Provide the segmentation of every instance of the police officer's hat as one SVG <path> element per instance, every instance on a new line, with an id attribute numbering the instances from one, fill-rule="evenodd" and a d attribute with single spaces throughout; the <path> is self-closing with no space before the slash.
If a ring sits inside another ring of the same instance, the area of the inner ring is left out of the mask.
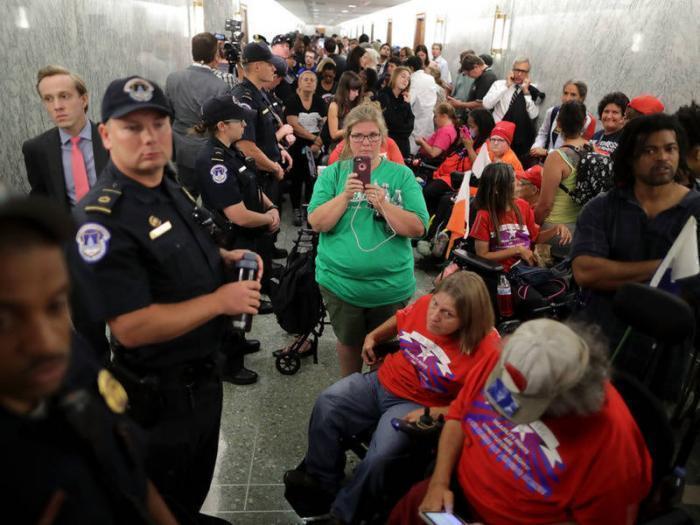
<path id="1" fill-rule="evenodd" d="M 33 229 L 39 231 L 58 244 L 62 244 L 71 237 L 75 229 L 69 214 L 55 202 L 45 196 L 29 196 L 8 194 L 0 197 L 0 221 L 7 220 L 18 220 L 29 225 Z"/>
<path id="2" fill-rule="evenodd" d="M 295 36 L 292 32 L 287 34 L 280 34 L 275 36 L 272 41 L 272 46 L 280 44 L 287 44 L 291 48 L 294 42 Z"/>
<path id="3" fill-rule="evenodd" d="M 262 43 L 268 44 L 266 37 L 260 34 L 255 34 L 253 35 L 252 36 L 252 40 L 255 42 L 264 42 Z"/>
<path id="4" fill-rule="evenodd" d="M 224 95 L 209 99 L 202 105 L 202 120 L 207 125 L 214 125 L 220 121 L 235 120 L 245 120 L 246 114 L 246 110 L 241 106 L 234 102 L 230 95 Z"/>
<path id="5" fill-rule="evenodd" d="M 275 73 L 280 77 L 285 77 L 287 73 L 287 64 L 286 60 L 279 56 L 275 55 L 269 60 L 275 68 Z"/>
<path id="6" fill-rule="evenodd" d="M 270 62 L 273 55 L 266 43 L 259 42 L 252 42 L 247 44 L 243 50 L 242 57 L 242 62 L 246 64 L 263 61 L 264 62 Z"/>
<path id="7" fill-rule="evenodd" d="M 132 112 L 143 109 L 152 109 L 172 117 L 172 111 L 168 100 L 161 88 L 155 83 L 138 76 L 132 76 L 112 81 L 106 90 L 103 98 L 101 110 L 103 123 L 112 118 L 120 118 Z"/>

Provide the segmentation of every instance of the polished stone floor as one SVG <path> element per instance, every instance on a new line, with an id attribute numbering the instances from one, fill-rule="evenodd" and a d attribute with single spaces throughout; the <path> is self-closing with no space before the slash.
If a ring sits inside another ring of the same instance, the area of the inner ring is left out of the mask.
<path id="1" fill-rule="evenodd" d="M 260 352 L 246 357 L 246 365 L 260 374 L 260 380 L 254 385 L 241 387 L 225 383 L 225 395 L 217 465 L 212 486 L 202 511 L 221 517 L 235 524 L 294 524 L 302 522 L 290 508 L 283 496 L 282 476 L 285 470 L 296 467 L 305 452 L 308 419 L 312 405 L 319 392 L 339 378 L 339 373 L 334 348 L 335 341 L 331 327 L 327 326 L 319 345 L 319 364 L 313 364 L 310 358 L 302 362 L 301 368 L 294 376 L 284 376 L 276 370 L 271 352 L 286 345 L 292 339 L 277 326 L 274 315 L 255 317 L 251 338 L 260 338 L 263 348 Z M 700 505 L 700 445 L 695 446 L 696 451 L 689 466 L 688 486 L 685 496 L 686 502 Z M 286 213 L 283 219 L 283 229 L 278 245 L 290 248 L 296 235 L 296 229 L 289 224 L 289 217 Z M 426 293 L 430 289 L 433 275 L 417 269 L 418 294 Z M 696 519 L 700 524 L 700 506 L 689 506 Z"/>

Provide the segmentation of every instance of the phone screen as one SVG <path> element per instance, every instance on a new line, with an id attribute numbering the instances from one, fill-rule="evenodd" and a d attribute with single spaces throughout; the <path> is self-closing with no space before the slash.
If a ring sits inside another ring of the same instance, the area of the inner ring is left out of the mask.
<path id="1" fill-rule="evenodd" d="M 367 156 L 358 156 L 353 158 L 353 170 L 357 175 L 359 180 L 363 182 L 364 185 L 370 184 L 371 170 L 371 158 Z"/>
<path id="2" fill-rule="evenodd" d="M 421 514 L 425 521 L 430 524 L 435 525 L 463 525 L 466 523 L 458 517 L 453 514 L 445 512 L 423 512 Z"/>

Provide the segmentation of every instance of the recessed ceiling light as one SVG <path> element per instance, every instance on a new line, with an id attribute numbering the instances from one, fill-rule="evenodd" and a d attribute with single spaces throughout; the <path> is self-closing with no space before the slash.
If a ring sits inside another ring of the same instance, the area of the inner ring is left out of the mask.
<path id="1" fill-rule="evenodd" d="M 350 8 L 356 8 L 356 5 L 350 4 L 347 6 Z"/>
<path id="2" fill-rule="evenodd" d="M 348 10 L 344 9 L 346 10 L 341 10 L 341 13 L 348 13 Z"/>

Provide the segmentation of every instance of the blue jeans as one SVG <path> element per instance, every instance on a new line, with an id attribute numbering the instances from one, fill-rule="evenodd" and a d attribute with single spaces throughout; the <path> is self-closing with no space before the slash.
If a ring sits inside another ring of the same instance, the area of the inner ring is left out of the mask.
<path id="1" fill-rule="evenodd" d="M 380 384 L 375 371 L 367 374 L 355 373 L 340 380 L 321 393 L 315 404 L 310 421 L 307 453 L 305 459 L 306 471 L 319 480 L 324 487 L 337 494 L 331 509 L 333 515 L 347 523 L 352 523 L 360 501 L 368 495 L 372 498 L 382 494 L 385 465 L 408 449 L 410 441 L 407 435 L 394 429 L 391 424 L 392 418 L 401 418 L 411 411 L 421 407 L 421 405 L 393 395 Z M 345 462 L 345 451 L 340 443 L 340 438 L 348 437 L 376 427 L 366 456 L 357 468 L 353 477 L 341 488 Z"/>

